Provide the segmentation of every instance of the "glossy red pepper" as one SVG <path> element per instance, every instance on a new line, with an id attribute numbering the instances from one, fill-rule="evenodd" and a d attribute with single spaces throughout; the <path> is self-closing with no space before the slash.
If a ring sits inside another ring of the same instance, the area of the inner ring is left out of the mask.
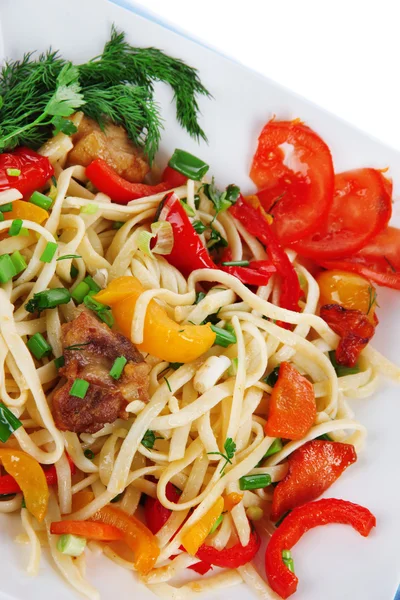
<path id="1" fill-rule="evenodd" d="M 277 271 L 275 266 L 269 261 L 263 261 L 250 261 L 248 267 L 240 266 L 224 266 L 222 265 L 218 268 L 238 278 L 244 284 L 256 286 L 266 286 L 271 276 Z"/>
<path id="2" fill-rule="evenodd" d="M 28 198 L 34 191 L 44 186 L 49 179 L 54 174 L 54 170 L 47 157 L 42 156 L 29 148 L 21 147 L 10 153 L 0 154 L 0 192 L 12 188 L 19 190 L 23 196 Z M 7 175 L 7 169 L 15 169 L 21 171 L 18 176 Z"/>
<path id="3" fill-rule="evenodd" d="M 302 294 L 297 275 L 295 270 L 272 229 L 269 224 L 265 213 L 260 204 L 257 197 L 251 197 L 246 199 L 240 196 L 239 200 L 229 209 L 232 215 L 243 224 L 249 233 L 253 235 L 266 247 L 268 255 L 276 269 L 277 273 L 281 276 L 281 285 L 280 306 L 289 310 L 299 312 L 299 307 L 298 302 Z"/>
<path id="4" fill-rule="evenodd" d="M 113 202 L 124 205 L 133 200 L 166 191 L 173 187 L 171 183 L 167 181 L 156 185 L 149 185 L 141 183 L 132 183 L 122 178 L 107 162 L 102 159 L 95 159 L 86 169 L 86 175 L 94 186 L 101 192 L 109 196 Z"/>
<path id="5" fill-rule="evenodd" d="M 21 488 L 15 480 L 11 475 L 6 474 L 0 477 L 0 495 L 15 494 L 21 492 Z M 46 480 L 48 486 L 52 486 L 57 484 L 57 474 L 55 465 L 52 465 L 48 468 L 44 469 Z M 69 456 L 67 456 L 70 466 L 72 475 L 76 472 L 76 467 Z"/>
<path id="6" fill-rule="evenodd" d="M 377 524 L 374 516 L 368 509 L 344 500 L 334 499 L 322 499 L 296 508 L 288 515 L 272 535 L 266 550 L 265 563 L 266 572 L 269 584 L 273 590 L 283 598 L 287 598 L 297 590 L 298 578 L 284 563 L 282 557 L 282 551 L 291 549 L 308 530 L 318 526 L 332 523 L 349 524 L 363 536 L 367 538 L 372 528 Z"/>
<path id="7" fill-rule="evenodd" d="M 204 562 L 223 568 L 230 568 L 234 569 L 244 565 L 251 561 L 254 557 L 259 549 L 261 541 L 256 531 L 252 531 L 249 542 L 246 546 L 242 546 L 239 542 L 230 547 L 219 550 L 211 546 L 204 544 L 200 547 L 196 555 L 199 558 Z"/>
<path id="8" fill-rule="evenodd" d="M 289 456 L 288 461 L 289 470 L 284 479 L 278 483 L 274 490 L 271 513 L 271 521 L 277 521 L 288 511 L 296 507 L 316 499 L 338 479 L 345 469 L 358 459 L 353 445 L 339 442 L 320 440 L 312 440 L 299 448 Z"/>
<path id="9" fill-rule="evenodd" d="M 179 187 L 186 184 L 188 178 L 168 165 L 167 165 L 163 172 L 162 181 L 170 183 L 170 188 L 174 188 Z"/>

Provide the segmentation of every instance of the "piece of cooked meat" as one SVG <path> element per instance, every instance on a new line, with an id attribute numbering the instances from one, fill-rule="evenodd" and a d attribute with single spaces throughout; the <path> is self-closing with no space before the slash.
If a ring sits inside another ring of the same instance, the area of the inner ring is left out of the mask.
<path id="1" fill-rule="evenodd" d="M 145 176 L 150 170 L 149 165 L 142 151 L 133 145 L 123 127 L 108 123 L 103 132 L 98 123 L 84 115 L 77 132 L 72 138 L 74 145 L 68 156 L 68 165 L 80 164 L 86 167 L 94 160 L 98 158 L 104 159 L 123 178 L 131 182 L 142 182 Z"/>
<path id="2" fill-rule="evenodd" d="M 125 408 L 128 403 L 136 399 L 148 401 L 149 373 L 150 367 L 145 363 L 141 354 L 125 336 L 112 331 L 89 312 L 85 311 L 72 321 L 62 326 L 62 330 L 65 364 L 60 370 L 60 374 L 67 378 L 67 382 L 54 393 L 52 410 L 56 425 L 61 430 L 67 430 L 79 433 L 95 433 L 107 423 L 111 423 L 118 418 L 127 418 Z M 83 399 L 70 395 L 70 390 L 76 378 L 85 380 L 91 384 Z M 116 381 L 108 374 L 115 360 L 118 356 L 123 356 L 128 360 L 120 378 Z"/>

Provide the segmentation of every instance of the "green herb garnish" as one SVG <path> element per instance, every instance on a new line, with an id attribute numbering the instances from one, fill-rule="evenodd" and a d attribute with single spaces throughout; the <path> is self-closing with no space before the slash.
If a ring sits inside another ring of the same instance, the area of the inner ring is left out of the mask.
<path id="1" fill-rule="evenodd" d="M 219 452 L 209 452 L 206 454 L 213 455 L 219 455 L 226 460 L 220 471 L 221 474 L 224 474 L 224 471 L 228 463 L 232 465 L 232 459 L 236 451 L 236 444 L 232 438 L 227 438 L 225 442 L 224 447 L 225 453 Z"/>
<path id="2" fill-rule="evenodd" d="M 153 449 L 155 441 L 158 439 L 165 439 L 160 436 L 156 436 L 153 430 L 147 430 L 141 441 L 142 445 L 146 447 L 148 449 Z"/>

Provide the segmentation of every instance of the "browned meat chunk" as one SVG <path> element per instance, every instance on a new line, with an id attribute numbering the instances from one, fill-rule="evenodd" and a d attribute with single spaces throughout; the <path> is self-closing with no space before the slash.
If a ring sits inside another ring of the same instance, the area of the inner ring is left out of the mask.
<path id="1" fill-rule="evenodd" d="M 107 423 L 111 423 L 119 417 L 126 418 L 125 408 L 128 403 L 136 399 L 148 401 L 149 367 L 144 361 L 141 354 L 126 337 L 118 333 L 113 332 L 90 313 L 85 311 L 72 321 L 62 326 L 65 365 L 60 370 L 60 374 L 67 378 L 67 382 L 54 393 L 53 400 L 53 414 L 57 427 L 62 430 L 93 433 L 100 429 Z M 83 399 L 69 395 L 72 386 L 76 378 L 86 380 L 90 385 Z M 120 378 L 116 381 L 108 374 L 116 358 L 123 356 L 128 360 Z"/>
<path id="2" fill-rule="evenodd" d="M 105 126 L 105 132 L 101 130 L 99 125 L 93 120 L 84 116 L 79 126 L 78 131 L 73 137 L 74 147 L 70 152 L 68 156 L 68 164 L 73 165 L 78 164 L 86 167 L 94 160 L 98 158 L 104 159 L 108 164 L 114 168 L 121 177 L 131 182 L 142 182 L 145 176 L 149 171 L 149 165 L 142 152 L 139 148 L 135 147 L 129 139 L 127 133 L 123 127 L 114 125 L 110 123 Z"/>

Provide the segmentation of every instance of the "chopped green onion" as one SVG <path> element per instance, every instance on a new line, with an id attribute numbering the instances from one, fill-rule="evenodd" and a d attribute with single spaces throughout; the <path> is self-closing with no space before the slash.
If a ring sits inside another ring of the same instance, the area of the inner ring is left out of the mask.
<path id="1" fill-rule="evenodd" d="M 228 376 L 233 377 L 231 376 L 236 376 L 238 367 L 238 359 L 237 357 L 233 359 L 231 359 L 231 365 L 228 370 Z"/>
<path id="2" fill-rule="evenodd" d="M 18 235 L 26 237 L 30 236 L 29 235 L 29 230 L 27 228 L 23 227 L 21 227 L 21 228 Z"/>
<path id="3" fill-rule="evenodd" d="M 125 223 L 126 222 L 120 221 L 114 221 L 112 227 L 112 229 L 119 230 Z"/>
<path id="4" fill-rule="evenodd" d="M 189 217 L 193 217 L 196 214 L 194 209 L 190 206 L 189 206 L 185 200 L 181 199 L 180 202 L 186 213 Z"/>
<path id="5" fill-rule="evenodd" d="M 84 298 L 83 300 L 86 307 L 95 312 L 99 319 L 105 323 L 111 328 L 114 323 L 114 319 L 111 311 L 109 307 L 97 301 L 92 297 L 98 292 L 90 291 Z M 86 285 L 88 285 L 84 282 L 81 282 Z M 92 283 L 96 285 L 94 281 Z"/>
<path id="6" fill-rule="evenodd" d="M 37 191 L 35 191 L 31 196 L 29 200 L 29 202 L 45 210 L 48 210 L 51 206 L 53 202 L 53 200 L 49 197 Z"/>
<path id="7" fill-rule="evenodd" d="M 127 362 L 127 359 L 123 356 L 118 356 L 120 357 L 116 358 L 110 371 L 109 374 L 112 378 L 118 380 L 121 376 L 124 368 Z"/>
<path id="8" fill-rule="evenodd" d="M 74 289 L 71 293 L 72 298 L 77 304 L 81 304 L 84 300 L 84 299 L 90 291 L 89 285 L 83 281 L 81 281 Z"/>
<path id="9" fill-rule="evenodd" d="M 120 493 L 111 500 L 110 501 L 111 503 L 115 503 L 119 501 L 120 501 L 123 496 L 123 492 Z"/>
<path id="10" fill-rule="evenodd" d="M 215 532 L 222 522 L 224 517 L 222 513 L 216 520 L 209 532 L 209 535 L 213 534 Z"/>
<path id="11" fill-rule="evenodd" d="M 174 369 L 172 370 L 176 370 L 182 366 L 183 364 L 184 363 L 174 362 L 169 364 L 170 368 Z"/>
<path id="12" fill-rule="evenodd" d="M 258 521 L 262 519 L 264 515 L 264 512 L 262 508 L 258 506 L 249 506 L 246 510 L 246 514 L 251 521 Z"/>
<path id="13" fill-rule="evenodd" d="M 353 367 L 348 367 L 338 364 L 336 360 L 336 355 L 334 350 L 333 350 L 329 352 L 329 357 L 332 364 L 338 377 L 340 377 L 359 373 L 360 369 L 358 365 L 356 365 Z"/>
<path id="14" fill-rule="evenodd" d="M 86 276 L 83 280 L 89 287 L 91 291 L 96 293 L 100 292 L 102 288 L 97 284 L 91 276 Z"/>
<path id="15" fill-rule="evenodd" d="M 206 294 L 203 292 L 197 292 L 196 295 L 195 304 L 197 304 L 206 297 Z"/>
<path id="16" fill-rule="evenodd" d="M 68 255 L 64 255 L 57 258 L 56 260 L 59 261 L 70 259 L 75 259 L 82 258 L 82 256 L 80 255 L 74 254 L 70 254 Z"/>
<path id="17" fill-rule="evenodd" d="M 62 534 L 59 538 L 57 544 L 57 550 L 62 553 L 69 556 L 76 557 L 80 556 L 84 552 L 86 545 L 86 539 L 82 537 L 71 534 Z"/>
<path id="18" fill-rule="evenodd" d="M 53 242 L 48 242 L 40 258 L 40 261 L 45 263 L 49 263 L 53 260 L 54 256 L 57 251 L 58 247 L 58 244 Z"/>
<path id="19" fill-rule="evenodd" d="M 85 396 L 89 388 L 90 383 L 85 380 L 81 379 L 75 379 L 73 384 L 70 390 L 69 395 L 77 397 L 81 399 L 83 399 Z"/>
<path id="20" fill-rule="evenodd" d="M 14 251 L 10 256 L 12 262 L 16 271 L 17 275 L 27 268 L 27 264 L 24 258 L 19 251 Z"/>
<path id="21" fill-rule="evenodd" d="M 70 274 L 71 278 L 74 279 L 76 278 L 79 272 L 79 270 L 74 266 L 76 265 L 71 265 Z"/>
<path id="22" fill-rule="evenodd" d="M 316 438 L 314 438 L 320 440 L 325 441 L 332 441 L 332 439 L 328 434 L 324 434 L 320 436 L 319 436 Z"/>
<path id="23" fill-rule="evenodd" d="M 283 447 L 282 441 L 281 438 L 276 438 L 265 454 L 264 457 L 265 458 L 274 454 L 275 454 L 280 451 Z"/>
<path id="24" fill-rule="evenodd" d="M 205 162 L 184 150 L 176 149 L 173 154 L 168 164 L 172 168 L 192 180 L 200 181 L 207 172 L 210 167 Z"/>
<path id="25" fill-rule="evenodd" d="M 153 255 L 150 247 L 151 241 L 154 237 L 154 233 L 144 230 L 139 233 L 137 244 L 138 242 L 138 247 L 146 256 L 153 257 Z"/>
<path id="26" fill-rule="evenodd" d="M 58 191 L 57 190 L 57 186 L 52 184 L 48 193 L 47 196 L 52 202 L 56 200 L 57 195 Z"/>
<path id="27" fill-rule="evenodd" d="M 99 208 L 98 204 L 94 203 L 88 203 L 87 205 L 83 206 L 82 206 L 80 211 L 81 213 L 91 215 L 96 214 Z"/>
<path id="28" fill-rule="evenodd" d="M 49 355 L 52 351 L 51 347 L 42 335 L 41 333 L 35 333 L 27 342 L 27 346 L 32 354 L 34 355 L 36 359 L 40 360 L 44 357 Z"/>
<path id="29" fill-rule="evenodd" d="M 230 332 L 235 338 L 236 339 L 235 329 L 234 328 L 232 324 L 228 323 L 225 327 L 226 331 Z M 220 309 L 218 309 L 217 315 L 218 313 Z"/>
<path id="30" fill-rule="evenodd" d="M 268 474 L 257 474 L 255 475 L 248 475 L 244 476 L 239 479 L 239 486 L 242 491 L 246 490 L 250 490 L 259 489 L 269 486 L 271 483 L 271 476 Z"/>
<path id="31" fill-rule="evenodd" d="M 241 266 L 245 267 L 249 266 L 249 261 L 247 260 L 240 260 L 238 261 L 227 261 L 220 263 L 224 266 Z"/>
<path id="32" fill-rule="evenodd" d="M 201 234 L 207 229 L 207 226 L 203 224 L 200 220 L 197 220 L 192 223 L 194 230 L 195 228 L 196 233 Z"/>
<path id="33" fill-rule="evenodd" d="M 1 205 L 0 206 L 0 211 L 3 212 L 8 212 L 12 211 L 12 203 L 11 202 Z"/>
<path id="34" fill-rule="evenodd" d="M 33 313 L 37 311 L 41 312 L 46 309 L 51 309 L 62 304 L 67 304 L 71 299 L 71 294 L 66 288 L 54 288 L 34 294 L 33 298 L 29 300 L 25 307 L 28 312 Z"/>
<path id="35" fill-rule="evenodd" d="M 269 385 L 270 387 L 274 387 L 277 382 L 279 375 L 279 371 L 280 365 L 277 365 L 271 372 L 267 377 L 265 377 L 263 381 Z"/>
<path id="36" fill-rule="evenodd" d="M 194 197 L 194 202 L 196 210 L 198 210 L 200 205 L 200 196 L 199 194 L 195 194 Z"/>
<path id="37" fill-rule="evenodd" d="M 93 460 L 94 456 L 95 458 L 95 453 L 90 449 L 85 449 L 84 454 L 84 456 L 90 460 Z"/>
<path id="38" fill-rule="evenodd" d="M 292 558 L 291 551 L 289 550 L 282 550 L 282 558 L 284 559 L 288 559 Z"/>
<path id="39" fill-rule="evenodd" d="M 10 176 L 17 177 L 21 175 L 21 170 L 19 169 L 11 168 L 7 168 L 7 170 L 6 171 L 8 176 Z"/>
<path id="40" fill-rule="evenodd" d="M 22 223 L 23 223 L 22 219 L 15 219 L 13 220 L 8 233 L 9 233 L 9 235 L 13 237 L 19 235 L 20 232 L 22 227 Z"/>
<path id="41" fill-rule="evenodd" d="M 6 283 L 12 279 L 17 273 L 17 271 L 10 256 L 8 254 L 0 255 L 0 283 Z"/>
<path id="42" fill-rule="evenodd" d="M 303 290 L 305 290 L 307 286 L 307 280 L 303 273 L 296 272 L 297 274 L 298 279 L 300 287 Z"/>
<path id="43" fill-rule="evenodd" d="M 3 222 L 5 219 L 3 212 L 0 212 L 0 222 Z"/>
<path id="44" fill-rule="evenodd" d="M 0 441 L 3 443 L 7 442 L 13 432 L 23 425 L 19 420 L 4 404 L 0 402 Z"/>
<path id="45" fill-rule="evenodd" d="M 113 326 L 114 322 L 114 318 L 110 309 L 109 308 L 105 308 L 104 310 L 99 311 L 96 313 L 99 319 L 103 322 L 109 327 L 111 328 Z"/>
<path id="46" fill-rule="evenodd" d="M 216 333 L 216 336 L 214 344 L 219 345 L 226 348 L 226 347 L 237 342 L 236 335 L 227 330 L 217 326 L 211 323 L 211 328 L 214 333 Z"/>
<path id="47" fill-rule="evenodd" d="M 282 550 L 282 559 L 284 563 L 291 572 L 294 573 L 294 563 L 290 550 Z"/>
<path id="48" fill-rule="evenodd" d="M 57 370 L 64 366 L 65 364 L 65 357 L 62 355 L 58 357 L 54 360 L 54 365 L 56 366 Z"/>

